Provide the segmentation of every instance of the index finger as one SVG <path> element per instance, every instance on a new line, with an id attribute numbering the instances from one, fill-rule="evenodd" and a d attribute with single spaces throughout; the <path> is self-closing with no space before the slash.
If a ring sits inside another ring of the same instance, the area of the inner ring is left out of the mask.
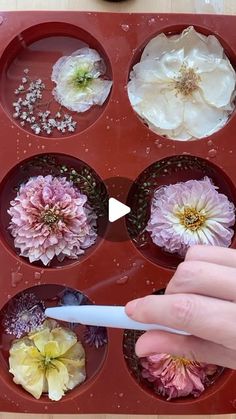
<path id="1" fill-rule="evenodd" d="M 213 263 L 229 267 L 236 267 L 236 249 L 231 249 L 223 247 L 215 246 L 200 245 L 196 245 L 189 248 L 186 255 L 185 260 L 188 261 L 199 261 Z"/>
<path id="2" fill-rule="evenodd" d="M 136 300 L 132 301 L 126 305 L 126 313 L 133 319 L 145 323 L 158 323 L 173 328 L 182 330 L 200 338 L 224 345 L 230 348 L 236 348 L 236 329 L 235 325 L 236 311 L 236 304 L 231 302 L 214 298 L 199 295 L 189 294 L 168 294 L 170 295 L 157 296 L 152 295 Z"/>

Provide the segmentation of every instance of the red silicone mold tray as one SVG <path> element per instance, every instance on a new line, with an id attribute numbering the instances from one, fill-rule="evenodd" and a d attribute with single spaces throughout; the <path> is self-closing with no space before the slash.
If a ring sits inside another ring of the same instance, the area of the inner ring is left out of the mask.
<path id="1" fill-rule="evenodd" d="M 153 248 L 151 243 L 140 244 L 130 219 L 122 219 L 113 224 L 108 224 L 103 216 L 99 222 L 99 241 L 78 261 L 58 263 L 46 268 L 38 263 L 31 264 L 17 254 L 7 228 L 9 221 L 6 211 L 16 186 L 29 176 L 41 173 L 50 173 L 50 161 L 71 166 L 76 169 L 89 169 L 94 177 L 104 200 L 107 193 L 129 204 L 135 212 L 137 208 L 136 196 L 137 182 L 143 182 L 158 171 L 157 183 L 161 185 L 180 180 L 198 179 L 205 175 L 210 176 L 231 201 L 236 202 L 235 139 L 236 125 L 235 112 L 223 128 L 210 137 L 185 143 L 162 138 L 147 128 L 134 112 L 129 102 L 126 87 L 130 70 L 148 41 L 158 33 L 178 33 L 192 24 L 202 34 L 214 34 L 221 42 L 232 64 L 236 65 L 236 46 L 235 17 L 225 16 L 170 14 L 127 14 L 63 12 L 19 12 L 15 13 L 3 13 L 0 25 L 0 116 L 1 138 L 0 175 L 0 241 L 1 285 L 0 304 L 1 308 L 17 294 L 34 287 L 35 293 L 47 301 L 53 301 L 65 287 L 80 291 L 96 304 L 124 305 L 129 300 L 152 293 L 165 287 L 180 259 Z M 2 330 L 0 353 L 2 367 L 0 381 L 0 411 L 43 413 L 76 413 L 209 414 L 232 413 L 236 411 L 236 373 L 225 370 L 212 385 L 197 399 L 189 398 L 168 402 L 152 393 L 137 380 L 126 358 L 130 352 L 126 345 L 133 344 L 132 336 L 128 338 L 124 331 L 110 329 L 108 333 L 108 345 L 99 352 L 88 348 L 88 381 L 69 392 L 58 402 L 53 402 L 44 397 L 37 401 L 20 387 L 14 384 L 7 365 L 7 339 Z M 105 61 L 107 69 L 106 77 L 113 80 L 113 88 L 103 107 L 95 107 L 78 118 L 78 130 L 70 135 L 37 136 L 20 125 L 12 116 L 12 103 L 14 99 L 14 90 L 20 80 L 24 68 L 30 68 L 30 73 L 45 80 L 49 78 L 52 65 L 60 56 L 71 53 L 86 43 L 98 51 Z M 236 247 L 235 236 L 231 246 Z"/>

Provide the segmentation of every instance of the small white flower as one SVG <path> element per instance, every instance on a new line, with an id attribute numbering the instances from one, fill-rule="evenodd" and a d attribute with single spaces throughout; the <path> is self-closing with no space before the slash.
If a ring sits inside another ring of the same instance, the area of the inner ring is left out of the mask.
<path id="1" fill-rule="evenodd" d="M 74 52 L 71 56 L 61 57 L 54 66 L 51 78 L 56 84 L 56 86 L 53 91 L 54 96 L 57 101 L 71 111 L 84 112 L 94 105 L 102 105 L 109 95 L 112 85 L 112 81 L 105 80 L 100 77 L 105 74 L 106 68 L 104 63 L 98 52 L 92 49 L 86 47 Z"/>
<path id="2" fill-rule="evenodd" d="M 135 65 L 130 75 L 130 81 L 128 85 L 128 93 L 130 101 L 134 109 L 147 123 L 152 130 L 171 139 L 182 140 L 188 140 L 194 138 L 200 138 L 210 135 L 225 125 L 234 108 L 236 74 L 226 55 L 219 41 L 213 35 L 205 36 L 196 32 L 192 26 L 183 31 L 181 35 L 167 36 L 162 33 L 149 42 L 143 52 L 140 62 Z"/>

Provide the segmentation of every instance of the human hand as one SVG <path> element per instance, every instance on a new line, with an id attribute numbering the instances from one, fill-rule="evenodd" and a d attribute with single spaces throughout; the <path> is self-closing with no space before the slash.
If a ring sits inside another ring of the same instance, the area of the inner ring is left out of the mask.
<path id="1" fill-rule="evenodd" d="M 194 246 L 188 250 L 185 260 L 178 267 L 166 289 L 165 295 L 153 295 L 131 301 L 126 306 L 126 314 L 134 320 L 146 323 L 155 323 L 189 332 L 192 336 L 177 335 L 159 331 L 148 331 L 139 338 L 136 344 L 136 355 L 142 357 L 158 353 L 168 353 L 189 359 L 236 369 L 236 250 L 210 246 Z"/>

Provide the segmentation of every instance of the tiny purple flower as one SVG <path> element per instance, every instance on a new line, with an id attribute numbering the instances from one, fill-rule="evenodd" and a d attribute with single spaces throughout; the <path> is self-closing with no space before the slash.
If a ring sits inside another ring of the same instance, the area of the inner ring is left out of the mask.
<path id="1" fill-rule="evenodd" d="M 45 308 L 44 303 L 37 298 L 35 294 L 25 292 L 12 299 L 8 306 L 2 322 L 4 329 L 7 334 L 14 335 L 17 339 L 28 333 L 32 331 L 37 329 L 42 324 L 45 319 L 45 315 L 44 312 Z"/>
<path id="2" fill-rule="evenodd" d="M 107 336 L 107 332 L 105 327 L 90 326 L 86 326 L 86 329 L 84 335 L 84 341 L 90 346 L 95 346 L 98 350 L 98 348 L 103 346 L 108 343 Z"/>

